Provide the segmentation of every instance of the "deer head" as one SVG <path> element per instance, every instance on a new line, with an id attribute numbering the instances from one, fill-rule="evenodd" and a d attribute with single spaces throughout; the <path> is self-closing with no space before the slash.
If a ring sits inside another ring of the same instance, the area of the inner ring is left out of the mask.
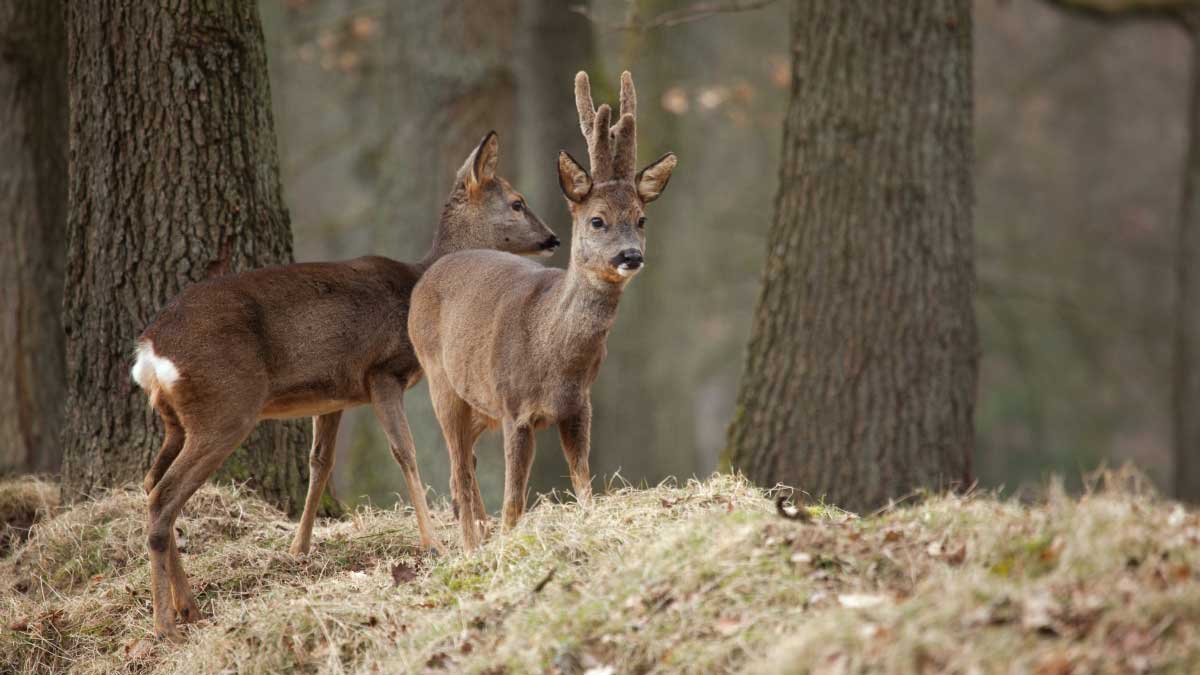
<path id="1" fill-rule="evenodd" d="M 594 110 L 587 73 L 580 71 L 575 78 L 575 95 L 581 129 L 587 143 L 591 172 L 587 171 L 566 151 L 560 151 L 558 166 L 560 185 L 573 218 L 572 265 L 590 278 L 606 283 L 623 284 L 644 266 L 646 220 L 643 208 L 663 192 L 677 163 L 676 155 L 669 152 L 636 173 L 636 95 L 630 73 L 626 71 L 621 74 L 620 118 L 612 125 L 612 110 L 606 103 Z"/>
<path id="2" fill-rule="evenodd" d="M 522 255 L 550 255 L 561 242 L 527 205 L 524 196 L 496 172 L 499 159 L 499 141 L 495 131 L 491 131 L 483 138 L 458 171 L 453 189 L 445 206 L 433 248 L 438 255 L 464 249 L 494 249 Z"/>

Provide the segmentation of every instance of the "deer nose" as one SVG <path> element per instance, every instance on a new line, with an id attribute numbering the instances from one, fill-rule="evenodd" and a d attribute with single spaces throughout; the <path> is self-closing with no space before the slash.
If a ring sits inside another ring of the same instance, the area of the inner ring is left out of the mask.
<path id="1" fill-rule="evenodd" d="M 616 267 L 629 270 L 637 270 L 643 265 L 644 261 L 643 253 L 639 250 L 634 248 L 630 248 L 622 251 L 615 256 L 613 263 Z"/>
<path id="2" fill-rule="evenodd" d="M 556 235 L 551 235 L 548 239 L 543 242 L 541 246 L 543 250 L 549 251 L 554 249 L 558 247 L 561 243 Z"/>

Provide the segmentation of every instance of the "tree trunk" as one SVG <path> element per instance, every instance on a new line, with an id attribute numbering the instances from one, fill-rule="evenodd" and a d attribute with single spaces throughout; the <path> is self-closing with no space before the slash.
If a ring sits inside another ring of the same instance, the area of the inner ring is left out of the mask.
<path id="1" fill-rule="evenodd" d="M 0 5 L 0 472 L 56 472 L 61 461 L 59 439 L 64 389 L 64 342 L 60 317 L 65 253 L 61 243 L 66 225 L 66 172 L 67 106 L 65 40 L 62 5 L 56 0 L 18 0 Z"/>
<path id="2" fill-rule="evenodd" d="M 518 51 L 517 68 L 519 96 L 516 102 L 521 138 L 520 173 L 525 179 L 520 187 L 537 213 L 550 222 L 565 212 L 556 174 L 556 160 L 559 150 L 565 149 L 578 158 L 586 154 L 586 146 L 580 131 L 572 93 L 574 77 L 579 70 L 593 70 L 593 25 L 587 18 L 571 10 L 572 3 L 565 3 L 560 0 L 522 0 L 518 34 L 521 38 Z M 560 251 L 564 265 L 570 252 Z"/>
<path id="3" fill-rule="evenodd" d="M 1173 395 L 1175 493 L 1177 498 L 1193 503 L 1200 502 L 1200 305 L 1200 270 L 1196 269 L 1200 261 L 1200 10 L 1193 10 L 1188 16 L 1187 24 L 1191 43 L 1192 58 L 1191 73 L 1191 101 L 1187 121 L 1189 144 L 1185 162 L 1180 220 L 1178 226 L 1176 320 Z"/>
<path id="4" fill-rule="evenodd" d="M 490 129 L 501 134 L 503 175 L 513 180 L 516 169 L 514 43 L 517 13 L 516 0 L 477 2 L 466 0 L 436 0 L 428 2 L 406 2 L 389 4 L 385 18 L 385 76 L 380 78 L 377 98 L 391 119 L 382 120 L 385 131 L 379 174 L 384 212 L 375 248 L 379 253 L 408 259 L 418 258 L 426 252 L 456 172 L 472 149 Z"/>
<path id="5" fill-rule="evenodd" d="M 972 165 L 972 26 L 969 0 L 927 0 L 916 4 L 859 0 L 795 0 L 792 18 L 792 97 L 785 124 L 780 180 L 762 285 L 725 460 L 762 485 L 786 483 L 850 509 L 868 509 L 920 487 L 939 488 L 970 481 L 978 350 L 973 304 Z"/>
<path id="6" fill-rule="evenodd" d="M 160 443 L 162 426 L 128 373 L 135 339 L 160 308 L 186 286 L 209 276 L 291 261 L 292 245 L 288 214 L 282 202 L 263 36 L 255 2 L 185 0 L 167 5 L 139 0 L 71 1 L 67 17 L 71 114 L 68 247 L 64 317 L 67 345 L 68 396 L 64 445 L 64 496 L 70 499 L 128 481 L 140 481 Z M 262 424 L 227 464 L 226 475 L 247 481 L 272 502 L 292 512 L 301 504 L 307 479 L 307 421 Z"/>

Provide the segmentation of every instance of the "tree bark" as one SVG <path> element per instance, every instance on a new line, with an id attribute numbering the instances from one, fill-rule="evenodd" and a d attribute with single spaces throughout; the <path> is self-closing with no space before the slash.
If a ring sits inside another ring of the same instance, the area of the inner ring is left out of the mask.
<path id="1" fill-rule="evenodd" d="M 385 73 L 376 96 L 389 119 L 385 119 L 379 175 L 384 212 L 374 249 L 384 254 L 411 260 L 425 254 L 456 172 L 472 149 L 490 129 L 501 133 L 503 176 L 515 181 L 517 140 L 514 125 L 516 108 L 514 36 L 516 32 L 517 0 L 479 2 L 472 0 L 435 0 L 428 2 L 390 4 L 385 15 Z"/>
<path id="2" fill-rule="evenodd" d="M 291 261 L 292 245 L 288 214 L 282 202 L 263 35 L 255 2 L 184 0 L 167 5 L 139 0 L 83 0 L 69 3 L 67 23 L 71 115 L 68 250 L 64 312 L 68 380 L 63 487 L 68 500 L 111 486 L 141 479 L 161 441 L 162 425 L 129 375 L 134 340 L 161 307 L 187 285 L 213 275 Z M 293 513 L 302 502 L 307 476 L 307 421 L 262 424 L 226 465 L 225 475 L 247 481 L 268 499 Z"/>
<path id="3" fill-rule="evenodd" d="M 917 3 L 881 3 L 868 0 L 795 0 L 792 17 L 792 97 L 785 124 L 779 184 L 762 285 L 725 460 L 762 485 L 786 483 L 850 509 L 869 509 L 918 488 L 941 488 L 970 481 L 978 350 L 973 298 L 975 286 L 972 223 L 972 26 L 969 0 L 929 0 Z"/>
<path id="4" fill-rule="evenodd" d="M 1187 121 L 1188 146 L 1183 173 L 1182 201 L 1178 226 L 1176 316 L 1173 397 L 1175 480 L 1174 490 L 1177 498 L 1194 503 L 1200 502 L 1200 305 L 1200 232 L 1200 8 L 1188 13 L 1186 24 L 1190 37 L 1192 57 L 1191 75 L 1191 98 Z"/>
<path id="5" fill-rule="evenodd" d="M 59 442 L 64 392 L 64 342 L 60 317 L 65 253 L 61 243 L 66 225 L 66 177 L 67 105 L 65 40 L 62 5 L 56 0 L 18 0 L 0 5 L 0 472 L 56 472 L 62 459 Z"/>

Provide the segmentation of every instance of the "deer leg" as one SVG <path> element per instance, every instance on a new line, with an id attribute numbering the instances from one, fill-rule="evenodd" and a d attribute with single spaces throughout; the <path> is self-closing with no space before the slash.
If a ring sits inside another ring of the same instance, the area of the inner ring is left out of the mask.
<path id="1" fill-rule="evenodd" d="M 155 633 L 161 638 L 179 642 L 182 638 L 175 624 L 172 604 L 190 614 L 196 610 L 174 540 L 174 523 L 185 502 L 217 469 L 233 450 L 252 431 L 254 419 L 246 423 L 223 432 L 206 432 L 194 430 L 187 436 L 182 450 L 149 494 L 147 538 L 150 561 Z"/>
<path id="2" fill-rule="evenodd" d="M 491 520 L 486 510 L 478 481 L 477 462 L 477 456 L 474 452 L 474 448 L 480 436 L 486 428 L 484 424 L 478 423 L 472 427 L 472 433 L 467 444 L 472 450 L 471 454 L 472 466 L 471 476 L 472 516 L 479 525 L 482 538 L 486 539 L 490 535 L 491 527 Z"/>
<path id="3" fill-rule="evenodd" d="M 307 554 L 310 550 L 312 530 L 317 512 L 334 466 L 336 436 L 342 412 L 337 411 L 332 413 L 313 417 L 313 443 L 310 454 L 310 474 L 308 490 L 302 517 L 290 548 L 290 554 L 295 555 Z"/>
<path id="4" fill-rule="evenodd" d="M 592 493 L 588 460 L 590 451 L 591 406 L 589 401 L 576 416 L 559 421 L 558 427 L 562 449 L 568 464 L 573 487 L 578 503 L 585 505 L 589 503 Z"/>
<path id="5" fill-rule="evenodd" d="M 376 415 L 388 439 L 390 448 L 404 475 L 417 521 L 422 548 L 444 554 L 445 550 L 435 534 L 427 503 L 425 483 L 421 480 L 417 463 L 415 444 L 407 420 L 403 404 L 404 388 L 400 381 L 390 376 L 376 376 L 369 382 L 372 404 Z"/>
<path id="6" fill-rule="evenodd" d="M 151 491 L 178 455 L 182 448 L 185 440 L 185 432 L 173 410 L 164 402 L 159 402 L 154 406 L 164 424 L 165 430 L 164 441 L 149 470 L 145 477 L 143 484 L 144 489 L 147 494 Z"/>
<path id="7" fill-rule="evenodd" d="M 452 500 L 462 532 L 464 550 L 471 551 L 478 547 L 481 539 L 477 521 L 475 517 L 474 494 L 479 491 L 476 484 L 473 445 L 478 434 L 473 431 L 471 407 L 455 393 L 450 385 L 438 375 L 427 372 L 434 408 L 446 441 L 450 462 L 450 485 Z"/>
<path id="8" fill-rule="evenodd" d="M 519 424 L 511 420 L 505 420 L 503 424 L 505 453 L 505 482 L 503 512 L 503 529 L 507 531 L 514 528 L 525 510 L 527 486 L 534 454 L 534 440 L 532 430 L 529 426 Z"/>
<path id="9" fill-rule="evenodd" d="M 183 570 L 181 558 L 174 533 L 173 526 L 168 548 L 171 595 L 176 617 L 179 623 L 189 623 L 200 619 L 200 612 L 190 588 L 189 582 Z"/>

